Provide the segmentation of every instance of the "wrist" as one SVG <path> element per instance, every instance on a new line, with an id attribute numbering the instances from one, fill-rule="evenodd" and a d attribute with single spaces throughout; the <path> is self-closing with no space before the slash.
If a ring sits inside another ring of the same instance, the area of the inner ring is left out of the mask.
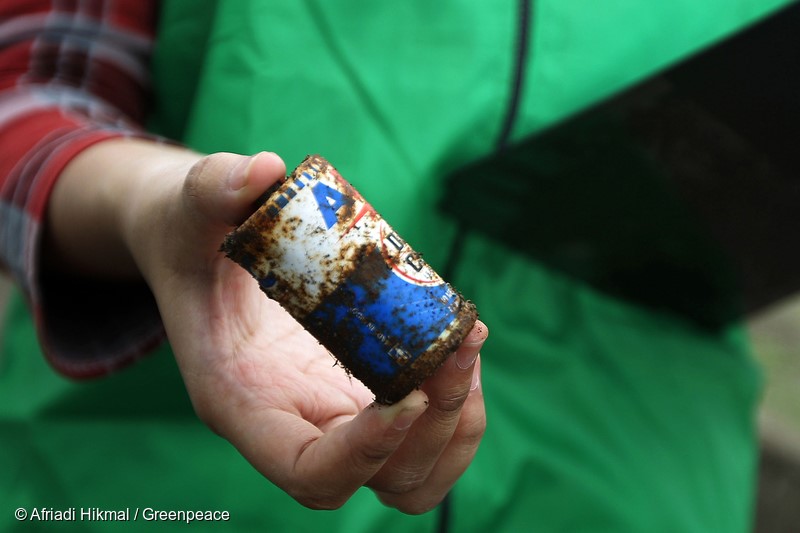
<path id="1" fill-rule="evenodd" d="M 129 153 L 130 161 L 136 168 L 130 180 L 124 184 L 124 196 L 119 197 L 118 226 L 121 238 L 132 259 L 138 273 L 152 285 L 153 279 L 167 253 L 175 252 L 182 243 L 179 234 L 181 217 L 177 213 L 181 206 L 183 185 L 188 172 L 204 156 L 181 147 L 151 143 L 136 145 Z"/>
<path id="2" fill-rule="evenodd" d="M 134 279 L 143 275 L 142 266 L 147 239 L 146 233 L 158 228 L 156 219 L 163 215 L 163 210 L 169 203 L 168 197 L 178 191 L 186 170 L 201 156 L 183 148 L 156 143 L 145 139 L 113 139 L 95 144 L 77 155 L 65 169 L 53 189 L 48 206 L 45 260 L 51 270 L 65 270 L 74 274 L 121 279 Z"/>

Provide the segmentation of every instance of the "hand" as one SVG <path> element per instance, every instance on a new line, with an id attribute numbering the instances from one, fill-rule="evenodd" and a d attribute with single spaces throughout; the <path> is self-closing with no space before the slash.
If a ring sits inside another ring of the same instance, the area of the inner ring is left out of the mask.
<path id="1" fill-rule="evenodd" d="M 384 503 L 408 513 L 422 513 L 436 506 L 473 459 L 485 427 L 483 398 L 480 386 L 478 353 L 488 330 L 479 322 L 456 353 L 418 390 L 391 407 L 371 403 L 372 393 L 334 364 L 334 358 L 279 306 L 262 294 L 251 275 L 217 251 L 225 234 L 249 215 L 259 194 L 286 173 L 284 163 L 274 154 L 262 153 L 250 158 L 232 154 L 217 154 L 206 157 L 170 154 L 171 148 L 164 151 L 171 164 L 150 164 L 139 172 L 159 172 L 158 180 L 132 187 L 130 199 L 120 218 L 124 244 L 154 293 L 187 388 L 198 416 L 239 450 L 257 470 L 304 505 L 325 510 L 341 506 L 362 485 L 370 486 Z"/>

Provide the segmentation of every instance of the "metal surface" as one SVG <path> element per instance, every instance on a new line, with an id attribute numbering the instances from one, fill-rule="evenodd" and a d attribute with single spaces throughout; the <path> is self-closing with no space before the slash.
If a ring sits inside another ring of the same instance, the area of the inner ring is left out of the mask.
<path id="1" fill-rule="evenodd" d="M 226 238 L 222 248 L 227 255 L 250 272 L 267 295 L 278 302 L 331 352 L 350 373 L 370 388 L 381 403 L 393 403 L 406 395 L 434 372 L 469 332 L 477 317 L 475 308 L 433 270 L 326 160 L 318 156 L 309 156 L 266 200 L 256 213 Z"/>

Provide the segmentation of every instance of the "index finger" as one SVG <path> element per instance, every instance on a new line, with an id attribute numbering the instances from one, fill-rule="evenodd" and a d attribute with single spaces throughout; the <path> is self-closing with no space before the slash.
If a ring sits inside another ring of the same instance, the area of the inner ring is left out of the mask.
<path id="1" fill-rule="evenodd" d="M 426 394 L 418 389 L 399 402 L 390 406 L 373 403 L 350 421 L 339 425 L 326 433 L 293 413 L 271 408 L 249 413 L 249 420 L 237 423 L 239 430 L 229 440 L 256 469 L 302 504 L 313 509 L 335 509 L 344 504 L 354 492 L 375 475 L 404 440 L 413 422 L 426 410 L 428 403 Z"/>

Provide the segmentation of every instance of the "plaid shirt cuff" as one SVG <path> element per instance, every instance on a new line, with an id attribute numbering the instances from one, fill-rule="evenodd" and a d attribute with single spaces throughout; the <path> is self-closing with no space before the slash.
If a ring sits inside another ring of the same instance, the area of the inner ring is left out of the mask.
<path id="1" fill-rule="evenodd" d="M 18 0 L 0 5 L 0 266 L 11 275 L 31 305 L 39 339 L 48 360 L 59 372 L 78 378 L 101 375 L 141 357 L 164 339 L 163 327 L 152 295 L 144 283 L 125 284 L 43 275 L 40 268 L 43 231 L 48 200 L 53 186 L 66 165 L 79 153 L 98 142 L 128 136 L 147 136 L 138 125 L 143 118 L 147 86 L 147 60 L 152 41 L 156 1 L 148 0 L 126 0 L 66 3 L 44 0 Z"/>

